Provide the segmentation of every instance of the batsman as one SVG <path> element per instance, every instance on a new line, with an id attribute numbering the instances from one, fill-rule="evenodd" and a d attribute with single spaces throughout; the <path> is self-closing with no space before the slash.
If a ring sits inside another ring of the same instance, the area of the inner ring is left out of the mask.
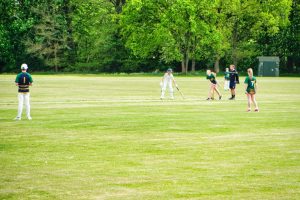
<path id="1" fill-rule="evenodd" d="M 161 83 L 160 81 L 161 91 L 161 97 L 159 98 L 164 99 L 165 97 L 165 92 L 167 87 L 169 88 L 170 96 L 171 99 L 174 99 L 174 95 L 173 84 L 171 83 L 174 83 L 175 87 L 178 88 L 178 85 L 177 85 L 175 80 L 173 74 L 172 75 L 173 72 L 171 68 L 169 68 L 162 78 Z"/>

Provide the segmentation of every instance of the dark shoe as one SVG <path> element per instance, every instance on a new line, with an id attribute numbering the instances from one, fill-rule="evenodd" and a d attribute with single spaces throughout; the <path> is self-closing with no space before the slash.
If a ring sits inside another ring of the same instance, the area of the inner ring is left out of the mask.
<path id="1" fill-rule="evenodd" d="M 223 99 L 222 98 L 222 94 L 220 97 L 219 95 L 219 100 Z"/>
<path id="2" fill-rule="evenodd" d="M 207 98 L 206 100 L 213 100 L 211 98 Z"/>

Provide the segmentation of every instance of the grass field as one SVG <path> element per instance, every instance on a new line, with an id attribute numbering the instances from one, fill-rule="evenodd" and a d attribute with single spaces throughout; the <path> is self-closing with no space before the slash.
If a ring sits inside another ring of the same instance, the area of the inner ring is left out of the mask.
<path id="1" fill-rule="evenodd" d="M 15 76 L 9 75 L 0 75 L 0 199 L 150 199 L 292 199 L 300 199 L 300 78 L 258 78 L 259 90 L 257 97 L 260 107 L 260 113 L 246 113 L 246 100 L 243 84 L 238 86 L 237 101 L 228 101 L 229 94 L 223 92 L 224 100 L 206 102 L 208 84 L 204 77 L 181 77 L 176 80 L 187 98 L 183 101 L 177 92 L 175 100 L 159 100 L 160 90 L 159 85 L 160 77 L 104 77 L 93 75 L 67 75 L 50 76 L 33 74 L 34 85 L 31 89 L 32 122 L 27 120 L 23 111 L 23 121 L 12 121 L 17 112 L 17 88 L 13 84 Z"/>

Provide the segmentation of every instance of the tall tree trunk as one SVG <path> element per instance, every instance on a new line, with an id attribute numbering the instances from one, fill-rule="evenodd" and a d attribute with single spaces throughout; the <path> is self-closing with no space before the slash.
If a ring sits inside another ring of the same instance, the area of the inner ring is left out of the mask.
<path id="1" fill-rule="evenodd" d="M 73 64 L 75 63 L 76 53 L 75 44 L 73 36 L 72 19 L 71 14 L 73 10 L 71 5 L 70 0 L 64 0 L 64 4 L 63 8 L 65 20 L 66 20 L 67 32 L 67 46 L 69 47 L 68 54 L 68 62 L 69 64 Z"/>
<path id="2" fill-rule="evenodd" d="M 236 20 L 233 28 L 232 44 L 232 60 L 234 65 L 237 66 L 238 62 L 238 58 L 237 54 L 238 52 L 236 51 L 238 51 L 237 47 L 238 43 L 238 23 Z"/>
<path id="3" fill-rule="evenodd" d="M 197 45 L 197 41 L 198 41 L 196 36 L 192 37 L 190 48 L 190 51 L 192 55 L 191 58 L 192 56 L 192 62 L 191 71 L 194 72 L 195 72 L 195 64 L 196 66 L 195 56 Z"/>
<path id="4" fill-rule="evenodd" d="M 236 68 L 237 67 L 238 61 L 238 60 L 237 56 L 234 56 L 233 59 L 233 66 L 234 64 Z"/>
<path id="5" fill-rule="evenodd" d="M 187 52 L 185 60 L 185 72 L 187 75 L 189 63 L 189 56 Z"/>
<path id="6" fill-rule="evenodd" d="M 182 63 L 181 62 L 182 69 L 182 73 L 187 73 L 188 71 L 189 57 L 189 55 L 187 51 L 186 50 L 183 54 Z"/>
<path id="7" fill-rule="evenodd" d="M 191 71 L 194 72 L 195 72 L 195 67 L 196 61 L 195 63 L 195 58 L 193 58 L 192 61 L 192 67 Z"/>
<path id="8" fill-rule="evenodd" d="M 58 72 L 58 65 L 57 62 L 58 64 L 57 59 L 57 53 L 58 45 L 56 42 L 54 45 L 54 58 L 55 72 Z"/>
<path id="9" fill-rule="evenodd" d="M 181 71 L 183 74 L 186 70 L 185 69 L 185 58 L 182 58 L 181 65 Z"/>
<path id="10" fill-rule="evenodd" d="M 219 64 L 220 58 L 219 54 L 216 58 L 214 65 L 214 69 L 217 74 L 220 70 Z"/>
<path id="11" fill-rule="evenodd" d="M 288 72 L 293 72 L 294 68 L 294 61 L 292 56 L 288 56 L 287 59 L 287 66 Z"/>

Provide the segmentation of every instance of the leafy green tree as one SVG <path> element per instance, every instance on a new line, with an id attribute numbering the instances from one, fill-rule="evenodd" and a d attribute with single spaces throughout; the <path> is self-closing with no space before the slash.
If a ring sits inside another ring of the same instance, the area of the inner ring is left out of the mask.
<path id="1" fill-rule="evenodd" d="M 280 0 L 268 1 L 248 0 L 250 1 L 233 0 L 223 4 L 224 6 L 223 10 L 226 16 L 227 27 L 231 32 L 230 41 L 231 39 L 231 56 L 233 64 L 237 65 L 240 60 L 247 57 L 255 56 L 261 54 L 257 50 L 256 46 L 259 35 L 264 34 L 265 36 L 270 35 L 274 35 L 278 32 L 280 27 L 288 23 L 288 17 L 290 10 L 291 0 Z"/>
<path id="2" fill-rule="evenodd" d="M 22 62 L 36 64 L 41 61 L 43 65 L 53 67 L 57 70 L 62 67 L 66 70 L 89 70 L 115 72 L 124 71 L 128 72 L 152 70 L 167 63 L 181 63 L 181 71 L 195 70 L 196 62 L 206 65 L 214 64 L 216 72 L 220 67 L 219 62 L 239 64 L 245 66 L 252 63 L 258 55 L 279 55 L 289 71 L 293 71 L 299 64 L 299 0 L 216 0 L 212 1 L 208 0 L 113 0 L 91 0 L 87 1 L 75 0 L 1 0 L 0 5 L 0 71 L 9 71 Z"/>
<path id="3" fill-rule="evenodd" d="M 34 25 L 31 34 L 32 37 L 27 39 L 26 44 L 28 53 L 32 54 L 45 60 L 46 65 L 54 67 L 56 72 L 58 71 L 58 67 L 63 64 L 62 63 L 64 56 L 64 51 L 67 47 L 67 34 L 66 23 L 65 19 L 61 10 L 62 4 L 59 2 L 51 4 L 51 6 L 47 6 L 45 4 L 41 4 L 36 7 L 33 7 L 32 10 L 39 18 L 38 23 Z"/>
<path id="4" fill-rule="evenodd" d="M 189 0 L 161 1 L 155 1 L 145 0 L 143 1 L 129 1 L 125 7 L 122 18 L 123 32 L 126 38 L 126 46 L 132 50 L 134 54 L 144 58 L 151 57 L 155 51 L 159 50 L 161 54 L 161 58 L 166 62 L 177 61 L 181 61 L 182 65 L 182 72 L 187 72 L 189 67 L 189 63 L 191 59 L 196 59 L 196 57 L 202 54 L 203 55 L 201 50 L 204 45 L 212 44 L 218 40 L 217 33 L 215 30 L 215 10 L 210 8 L 215 4 L 211 1 L 201 1 L 201 2 Z"/>
<path id="5" fill-rule="evenodd" d="M 74 38 L 77 45 L 77 53 L 78 57 L 76 61 L 84 63 L 94 63 L 99 66 L 100 71 L 116 72 L 124 69 L 129 70 L 129 68 L 125 66 L 128 61 L 132 64 L 137 62 L 132 62 L 129 52 L 124 45 L 124 41 L 120 33 L 119 17 L 123 7 L 126 2 L 125 0 L 107 0 L 101 1 L 95 0 L 87 1 L 73 0 L 73 4 L 76 5 L 74 10 L 73 17 Z"/>
<path id="6" fill-rule="evenodd" d="M 16 69 L 15 65 L 19 64 L 25 61 L 26 55 L 25 47 L 23 41 L 25 40 L 27 31 L 32 27 L 33 21 L 29 12 L 27 14 L 26 12 L 28 8 L 29 1 L 23 2 L 25 1 L 9 0 L 2 0 L 0 3 L 0 71 L 8 71 L 11 69 Z"/>
<path id="7" fill-rule="evenodd" d="M 191 59 L 194 60 L 198 57 L 205 56 L 202 50 L 205 46 L 213 46 L 219 42 L 219 38 L 218 33 L 216 30 L 216 14 L 214 8 L 213 10 L 214 4 L 212 1 L 201 1 L 201 2 L 186 0 L 188 1 L 177 1 L 168 9 L 166 13 L 165 18 L 163 18 L 163 26 L 167 28 L 166 32 L 167 31 L 171 33 L 172 37 L 177 45 L 177 50 L 181 53 L 182 67 L 182 72 L 187 72 L 189 67 L 189 63 Z"/>
<path id="8" fill-rule="evenodd" d="M 286 50 L 286 54 L 285 55 L 287 59 L 287 63 L 288 71 L 291 72 L 295 72 L 295 69 L 296 71 L 298 66 L 298 71 L 299 73 L 300 63 L 300 4 L 299 0 L 293 0 L 292 9 L 292 10 L 289 16 L 290 22 L 289 26 L 284 30 L 287 30 L 283 32 L 287 33 L 284 36 L 283 40 L 284 46 Z M 276 40 L 274 41 L 278 41 L 280 40 Z"/>
<path id="9" fill-rule="evenodd" d="M 64 20 L 66 21 L 62 24 L 65 24 L 66 34 L 67 51 L 67 61 L 69 65 L 74 65 L 76 61 L 76 45 L 74 40 L 73 31 L 73 18 L 72 14 L 74 9 L 75 9 L 75 5 L 73 3 L 72 5 L 72 0 L 63 0 L 62 7 Z"/>
<path id="10" fill-rule="evenodd" d="M 285 26 L 280 26 L 280 30 L 277 34 L 273 35 L 269 35 L 262 31 L 258 39 L 258 44 L 256 48 L 264 55 L 275 55 L 280 57 L 281 61 L 281 68 L 283 71 L 294 72 L 296 68 L 300 66 L 300 53 L 299 49 L 300 43 L 300 5 L 297 0 L 293 0 L 291 11 L 289 15 L 289 23 Z"/>

